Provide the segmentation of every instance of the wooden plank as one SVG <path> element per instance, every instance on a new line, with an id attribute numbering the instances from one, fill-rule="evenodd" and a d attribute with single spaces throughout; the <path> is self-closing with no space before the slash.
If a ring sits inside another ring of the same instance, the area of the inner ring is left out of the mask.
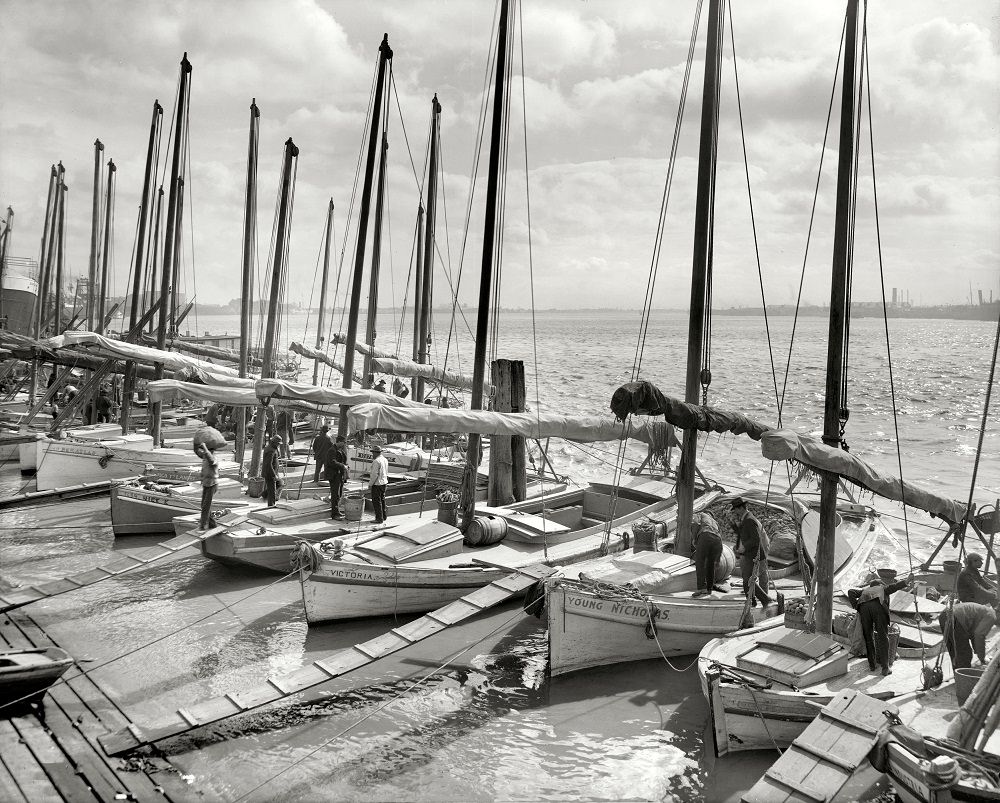
<path id="1" fill-rule="evenodd" d="M 850 689 L 845 689 L 836 695 L 821 711 L 819 717 L 811 723 L 765 774 L 741 799 L 747 803 L 786 803 L 805 800 L 818 802 L 834 799 L 843 786 L 866 760 L 871 748 L 888 725 L 886 710 L 896 713 L 895 707 L 881 700 L 877 700 Z"/>
<path id="2" fill-rule="evenodd" d="M 0 757 L 23 796 L 34 803 L 38 801 L 62 801 L 62 798 L 49 780 L 28 749 L 21 741 L 20 737 L 10 720 L 0 720 Z"/>
<path id="3" fill-rule="evenodd" d="M 507 577 L 506 587 L 502 589 L 496 586 L 479 589 L 425 617 L 426 622 L 407 624 L 395 629 L 397 634 L 391 632 L 317 660 L 308 666 L 282 677 L 269 678 L 265 684 L 242 692 L 228 694 L 186 707 L 182 712 L 176 712 L 167 724 L 143 730 L 134 726 L 123 728 L 100 739 L 101 746 L 109 756 L 121 755 L 140 746 L 160 741 L 221 720 L 308 689 L 403 649 L 409 645 L 479 612 L 483 601 L 500 602 L 520 592 L 556 570 L 541 564 L 535 564 Z M 464 617 L 440 615 L 448 609 L 465 611 Z M 477 605 L 464 604 L 470 598 L 476 598 Z"/>
<path id="4" fill-rule="evenodd" d="M 23 794 L 9 771 L 3 763 L 3 759 L 0 755 L 0 799 L 14 803 L 27 803 L 27 799 Z"/>
<path id="5" fill-rule="evenodd" d="M 54 743 L 45 732 L 34 715 L 10 719 L 11 723 L 20 736 L 22 741 L 37 761 L 40 767 L 63 798 L 69 803 L 93 803 L 97 798 L 76 772 L 68 757 Z"/>
<path id="6" fill-rule="evenodd" d="M 6 612 L 42 599 L 68 592 L 147 565 L 179 551 L 198 544 L 207 537 L 217 534 L 223 527 L 216 527 L 204 533 L 194 533 L 178 536 L 171 540 L 132 555 L 118 554 L 101 566 L 71 575 L 61 579 L 12 591 L 0 596 L 0 612 Z"/>

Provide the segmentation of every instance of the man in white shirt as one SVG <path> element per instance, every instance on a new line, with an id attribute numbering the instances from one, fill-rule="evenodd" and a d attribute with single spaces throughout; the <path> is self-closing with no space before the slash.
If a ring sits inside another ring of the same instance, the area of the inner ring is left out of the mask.
<path id="1" fill-rule="evenodd" d="M 372 446 L 373 458 L 370 470 L 370 477 L 369 484 L 376 523 L 383 523 L 387 518 L 385 498 L 386 488 L 388 484 L 388 461 L 382 454 L 381 446 Z"/>

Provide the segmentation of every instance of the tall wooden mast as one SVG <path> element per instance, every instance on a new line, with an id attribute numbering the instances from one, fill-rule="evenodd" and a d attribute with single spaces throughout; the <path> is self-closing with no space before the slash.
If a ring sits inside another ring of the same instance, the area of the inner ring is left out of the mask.
<path id="1" fill-rule="evenodd" d="M 95 331 L 99 334 L 104 335 L 106 312 L 105 308 L 108 291 L 108 265 L 111 241 L 111 236 L 114 196 L 114 188 L 116 168 L 113 160 L 108 160 L 105 196 L 104 226 L 103 235 L 102 262 L 100 273 L 100 288 L 98 298 L 97 315 Z"/>
<path id="2" fill-rule="evenodd" d="M 294 191 L 293 180 L 294 173 L 293 160 L 297 159 L 299 151 L 290 137 L 285 144 L 279 199 L 278 221 L 276 229 L 274 255 L 271 275 L 269 300 L 261 369 L 261 378 L 269 378 L 274 376 L 273 362 L 278 326 L 278 306 L 280 301 L 287 258 L 288 233 L 291 223 L 291 199 Z M 250 476 L 258 477 L 264 440 L 265 418 L 264 405 L 259 405 L 254 430 L 254 446 L 251 461 Z"/>
<path id="3" fill-rule="evenodd" d="M 418 203 L 418 213 L 416 227 L 416 253 L 414 277 L 414 294 L 413 299 L 414 313 L 412 351 L 412 358 L 414 362 L 419 362 L 420 350 L 419 346 L 422 321 L 423 253 L 423 236 L 425 212 L 422 197 Z M 412 377 L 410 385 L 413 400 L 423 400 L 422 392 L 423 384 L 420 377 Z"/>
<path id="4" fill-rule="evenodd" d="M 4 227 L 2 233 L 0 233 L 0 321 L 2 321 L 4 316 L 3 305 L 3 280 L 12 229 L 14 214 L 12 207 L 8 206 L 4 223 Z"/>
<path id="5" fill-rule="evenodd" d="M 379 163 L 375 213 L 372 242 L 373 242 L 365 341 L 370 348 L 364 358 L 362 375 L 366 380 L 371 375 L 375 343 L 377 336 L 378 288 L 380 272 L 381 254 L 381 242 L 385 196 L 386 167 L 388 146 L 387 135 L 383 132 Z"/>
<path id="6" fill-rule="evenodd" d="M 130 307 L 128 332 L 134 332 L 139 318 L 139 307 L 144 267 L 144 250 L 149 213 L 150 193 L 159 138 L 163 110 L 158 100 L 154 100 L 147 150 L 142 194 L 140 200 L 139 218 L 133 269 L 132 297 Z M 121 426 L 123 434 L 128 434 L 130 423 L 131 404 L 136 376 L 136 366 L 134 361 L 128 361 L 126 365 L 121 406 Z"/>
<path id="7" fill-rule="evenodd" d="M 100 231 L 101 193 L 101 175 L 102 159 L 104 147 L 98 138 L 94 144 L 94 173 L 92 207 L 92 219 L 91 238 L 88 279 L 88 296 L 86 308 L 87 328 L 91 331 L 95 330 L 98 275 Z"/>
<path id="8" fill-rule="evenodd" d="M 45 273 L 46 269 L 45 258 L 54 201 L 57 176 L 56 166 L 52 164 L 51 169 L 48 189 L 46 210 L 41 241 L 39 262 L 40 268 L 35 301 L 33 305 L 31 328 L 32 333 L 35 340 L 40 339 L 41 323 L 45 307 L 43 289 L 46 284 Z M 29 387 L 29 405 L 34 406 L 37 385 L 37 378 L 39 363 L 38 359 L 33 359 Z"/>
<path id="9" fill-rule="evenodd" d="M 828 344 L 827 372 L 823 440 L 827 446 L 843 446 L 840 422 L 847 417 L 843 409 L 842 390 L 844 375 L 845 333 L 848 314 L 849 280 L 853 256 L 852 247 L 852 223 L 854 215 L 854 190 L 856 125 L 855 112 L 856 107 L 858 0 L 849 0 L 847 10 L 839 146 L 839 153 Z M 816 578 L 815 624 L 817 633 L 830 635 L 832 628 L 832 608 L 838 475 L 824 472 L 821 476 L 820 530 L 815 558 Z"/>
<path id="10" fill-rule="evenodd" d="M 330 198 L 328 208 L 324 242 L 324 255 L 317 326 L 316 347 L 317 351 L 322 350 L 325 339 L 325 317 L 327 300 L 328 282 L 332 245 L 332 238 L 334 207 L 334 200 Z M 319 377 L 319 360 L 314 360 L 313 385 L 318 385 Z"/>
<path id="11" fill-rule="evenodd" d="M 435 93 L 432 102 L 431 137 L 429 154 L 423 264 L 417 267 L 422 277 L 420 284 L 421 296 L 419 300 L 419 321 L 416 362 L 426 364 L 429 360 L 428 346 L 429 340 L 433 270 L 435 250 L 435 229 L 439 138 L 441 106 Z M 414 384 L 414 399 L 419 401 L 424 399 L 424 381 L 422 377 L 417 377 Z"/>
<path id="12" fill-rule="evenodd" d="M 170 192 L 164 236 L 163 260 L 160 267 L 161 275 L 159 321 L 157 331 L 157 349 L 166 350 L 168 315 L 168 299 L 172 299 L 169 310 L 176 315 L 176 264 L 179 260 L 178 246 L 180 239 L 184 185 L 184 158 L 187 134 L 187 118 L 189 107 L 190 79 L 192 68 L 185 52 L 181 60 L 174 133 L 169 184 Z M 151 432 L 155 446 L 160 443 L 161 408 L 162 402 L 153 402 Z M 163 363 L 155 363 L 155 379 L 161 379 L 163 375 Z"/>
<path id="13" fill-rule="evenodd" d="M 482 410 L 493 269 L 493 261 L 498 233 L 498 208 L 501 200 L 502 186 L 500 180 L 501 157 L 506 143 L 506 94 L 505 87 L 508 51 L 511 44 L 508 29 L 509 13 L 513 0 L 502 0 L 499 17 L 489 165 L 484 227 L 484 234 L 474 357 L 474 367 L 470 409 Z M 461 499 L 463 515 L 461 525 L 464 529 L 471 524 L 474 516 L 476 479 L 482 454 L 480 434 L 469 433 Z"/>
<path id="14" fill-rule="evenodd" d="M 710 281 L 713 252 L 713 228 L 719 107 L 719 93 L 723 30 L 722 0 L 710 0 L 702 108 L 690 306 L 685 401 L 691 404 L 701 404 L 702 356 L 705 335 L 704 328 L 706 298 Z M 692 538 L 690 525 L 693 511 L 695 470 L 697 450 L 697 429 L 685 430 L 677 483 L 678 507 L 675 553 L 685 556 L 690 553 Z"/>
<path id="15" fill-rule="evenodd" d="M 66 197 L 69 188 L 63 180 L 59 195 L 56 240 L 57 244 L 56 267 L 54 286 L 54 324 L 53 332 L 56 336 L 62 333 L 63 315 L 63 299 L 62 290 L 65 262 L 65 213 Z"/>
<path id="16" fill-rule="evenodd" d="M 393 55 L 385 33 L 380 48 L 367 153 L 365 174 L 359 213 L 359 224 L 354 268 L 351 287 L 351 298 L 345 348 L 343 386 L 347 390 L 353 386 L 354 359 L 356 343 L 367 230 L 377 147 L 381 130 L 380 119 L 385 80 L 386 67 Z M 348 406 L 342 404 L 338 424 L 338 435 L 346 435 Z"/>
<path id="17" fill-rule="evenodd" d="M 239 377 L 244 378 L 248 377 L 253 303 L 253 273 L 256 256 L 257 174 L 260 113 L 254 98 L 251 102 L 248 147 L 241 280 L 241 312 Z M 239 408 L 237 423 L 236 458 L 242 474 L 243 459 L 245 451 L 248 411 L 246 407 Z"/>
<path id="18" fill-rule="evenodd" d="M 57 246 L 59 226 L 59 215 L 64 199 L 63 189 L 65 170 L 60 160 L 56 169 L 56 180 L 51 217 L 42 272 L 42 283 L 40 289 L 41 298 L 39 327 L 44 328 L 48 323 L 50 316 L 49 306 L 54 277 L 53 273 L 57 256 Z"/>

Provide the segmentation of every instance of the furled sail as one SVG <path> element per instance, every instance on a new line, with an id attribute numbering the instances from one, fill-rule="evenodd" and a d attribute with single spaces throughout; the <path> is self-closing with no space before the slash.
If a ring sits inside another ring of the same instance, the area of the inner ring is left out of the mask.
<path id="1" fill-rule="evenodd" d="M 425 405 L 406 399 L 368 389 L 349 389 L 330 387 L 322 387 L 297 383 L 276 379 L 263 379 L 256 382 L 256 393 L 259 399 L 267 399 L 274 398 L 306 402 L 317 405 L 359 405 L 369 403 L 388 406 L 425 408 Z"/>
<path id="2" fill-rule="evenodd" d="M 664 415 L 666 421 L 679 428 L 710 432 L 745 434 L 761 443 L 763 457 L 772 460 L 794 460 L 813 470 L 833 473 L 885 498 L 900 502 L 925 511 L 952 523 L 962 521 L 966 512 L 966 505 L 891 475 L 884 474 L 849 452 L 825 445 L 821 441 L 787 430 L 778 430 L 739 413 L 718 410 L 712 407 L 689 404 L 665 395 L 648 381 L 626 383 L 613 393 L 611 408 L 620 421 L 631 414 Z"/>
<path id="3" fill-rule="evenodd" d="M 761 439 L 762 456 L 771 460 L 794 460 L 813 469 L 834 473 L 885 498 L 901 502 L 925 511 L 952 523 L 962 521 L 966 512 L 966 504 L 940 495 L 892 475 L 884 474 L 849 452 L 827 445 L 816 439 L 801 435 L 791 430 L 771 430 L 764 433 Z"/>
<path id="4" fill-rule="evenodd" d="M 355 343 L 355 351 L 366 356 L 371 355 L 378 358 L 398 359 L 398 355 L 372 347 L 359 341 Z M 332 342 L 336 344 L 347 344 L 347 337 L 342 333 L 337 333 L 332 336 Z"/>
<path id="5" fill-rule="evenodd" d="M 409 360 L 382 358 L 377 358 L 373 360 L 374 369 L 382 373 L 403 377 L 418 377 L 437 382 L 450 387 L 471 390 L 473 386 L 473 377 L 425 364 L 417 363 Z M 488 383 L 484 383 L 483 392 L 485 396 L 491 396 L 494 388 Z"/>
<path id="6" fill-rule="evenodd" d="M 374 404 L 361 404 L 348 411 L 348 430 L 383 429 L 406 432 L 437 433 L 464 433 L 518 435 L 534 439 L 557 437 L 579 442 L 615 441 L 627 437 L 649 444 L 662 444 L 666 436 L 672 445 L 678 445 L 671 425 L 658 422 L 631 423 L 626 434 L 622 425 L 609 418 L 594 416 L 567 416 L 550 413 L 503 413 L 479 410 L 461 410 L 431 407 L 424 405 L 403 408 Z"/>
<path id="7" fill-rule="evenodd" d="M 203 357 L 235 363 L 239 363 L 240 355 L 237 351 L 200 343 L 191 342 L 178 338 L 167 342 L 169 348 Z M 156 338 L 144 333 L 142 340 L 145 345 L 155 348 Z"/>
<path id="8" fill-rule="evenodd" d="M 624 420 L 631 414 L 656 416 L 663 415 L 668 422 L 681 429 L 694 429 L 705 432 L 745 434 L 755 440 L 760 440 L 763 433 L 773 428 L 739 413 L 723 411 L 706 406 L 693 405 L 665 395 L 648 380 L 624 384 L 613 393 L 611 404 L 611 410 L 619 420 Z"/>
<path id="9" fill-rule="evenodd" d="M 297 342 L 292 342 L 289 346 L 289 350 L 306 358 L 320 361 L 342 374 L 344 373 L 344 364 L 334 359 L 324 352 L 307 346 Z M 362 379 L 360 372 L 354 371 L 353 376 L 354 380 L 360 383 Z"/>
<path id="10" fill-rule="evenodd" d="M 109 358 L 132 360 L 149 364 L 160 363 L 167 369 L 175 371 L 190 369 L 205 371 L 211 374 L 236 376 L 236 370 L 231 368 L 173 352 L 169 352 L 105 337 L 92 332 L 80 331 L 73 331 L 40 341 L 41 346 L 55 350 L 70 347 L 84 347 L 88 352 Z"/>

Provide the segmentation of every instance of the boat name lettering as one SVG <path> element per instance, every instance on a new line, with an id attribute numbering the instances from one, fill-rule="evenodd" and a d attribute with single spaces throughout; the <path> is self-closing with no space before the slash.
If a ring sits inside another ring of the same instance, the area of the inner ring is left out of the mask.
<path id="1" fill-rule="evenodd" d="M 330 573 L 332 577 L 347 579 L 372 581 L 375 579 L 373 574 L 370 572 L 355 570 L 337 570 Z"/>

